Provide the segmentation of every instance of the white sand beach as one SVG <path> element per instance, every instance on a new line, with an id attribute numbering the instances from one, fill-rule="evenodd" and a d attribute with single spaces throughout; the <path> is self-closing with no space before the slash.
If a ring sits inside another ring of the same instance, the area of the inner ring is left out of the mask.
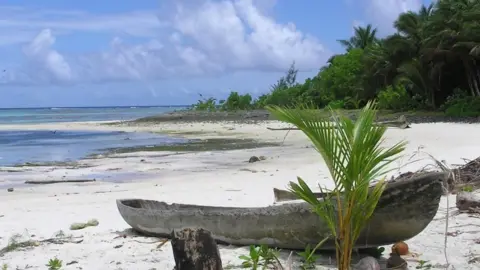
<path id="1" fill-rule="evenodd" d="M 140 152 L 114 155 L 102 158 L 82 160 L 87 166 L 76 168 L 32 167 L 28 171 L 15 173 L 2 170 L 0 184 L 14 181 L 56 179 L 64 177 L 79 178 L 86 173 L 105 173 L 116 171 L 135 174 L 141 172 L 148 176 L 137 181 L 133 179 L 128 183 L 116 183 L 102 182 L 75 184 L 69 183 L 20 187 L 11 192 L 0 190 L 0 247 L 7 246 L 11 237 L 18 233 L 24 237 L 20 240 L 40 240 L 50 238 L 60 230 L 84 240 L 80 243 L 68 243 L 64 244 L 46 243 L 35 247 L 7 252 L 0 259 L 0 265 L 7 264 L 10 269 L 43 269 L 50 258 L 56 257 L 63 260 L 64 269 L 106 270 L 111 269 L 171 269 L 175 266 L 170 243 L 156 250 L 159 239 L 146 237 L 117 237 L 129 227 L 118 213 L 115 200 L 122 198 L 142 198 L 169 202 L 229 206 L 265 206 L 273 203 L 272 187 L 285 188 L 289 181 L 295 181 L 299 175 L 314 187 L 317 183 L 329 186 L 329 174 L 321 160 L 301 131 L 290 131 L 282 146 L 242 150 L 178 153 Z M 480 255 L 480 219 L 466 214 L 455 214 L 455 195 L 443 196 L 436 218 L 421 234 L 407 241 L 414 256 L 407 258 L 410 268 L 414 270 L 420 260 L 427 261 L 435 267 L 444 268 L 447 256 L 452 269 L 480 269 L 480 262 L 475 262 L 474 258 Z M 409 144 L 403 158 L 394 166 L 398 167 L 394 174 L 420 169 L 433 162 L 426 154 L 416 153 L 420 150 L 452 165 L 465 163 L 464 159 L 474 159 L 480 156 L 480 144 L 476 143 L 480 135 L 480 125 L 472 124 L 437 123 L 433 124 L 413 124 L 411 129 L 388 129 L 385 144 L 392 144 L 405 139 Z M 212 123 L 168 123 L 151 125 L 125 126 L 102 125 L 98 123 L 76 123 L 0 126 L 1 130 L 13 129 L 84 130 L 120 130 L 130 132 L 177 132 L 192 138 L 232 137 L 239 138 L 253 138 L 260 141 L 282 142 L 287 131 L 269 131 L 266 127 L 281 126 L 279 122 L 262 122 L 255 124 L 236 124 L 232 122 Z M 248 247 L 220 247 L 223 265 L 231 267 L 241 265 L 240 255 L 247 254 Z M 72 223 L 87 221 L 94 218 L 99 221 L 99 226 L 73 231 L 68 230 Z M 449 205 L 449 235 L 445 255 L 444 248 L 447 201 Z M 333 269 L 325 256 L 318 264 L 317 269 Z M 268 158 L 259 162 L 248 163 L 249 158 L 254 155 Z M 288 256 L 289 251 L 282 251 L 282 260 Z M 300 257 L 294 256 L 297 269 Z M 386 247 L 386 257 L 391 247 Z"/>

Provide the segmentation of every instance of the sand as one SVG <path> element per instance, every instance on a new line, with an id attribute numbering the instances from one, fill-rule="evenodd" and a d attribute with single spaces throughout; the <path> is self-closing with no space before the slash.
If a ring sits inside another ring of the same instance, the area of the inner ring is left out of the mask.
<path id="1" fill-rule="evenodd" d="M 49 259 L 56 257 L 62 260 L 66 269 L 161 269 L 171 269 L 175 266 L 169 242 L 157 250 L 159 239 L 133 236 L 121 237 L 129 227 L 117 212 L 115 199 L 137 197 L 171 202 L 231 206 L 265 206 L 273 203 L 272 187 L 285 188 L 288 183 L 300 176 L 313 186 L 318 183 L 329 186 L 330 182 L 325 166 L 304 135 L 297 131 L 290 131 L 282 146 L 240 150 L 177 153 L 137 152 L 80 161 L 86 166 L 79 168 L 51 167 L 38 167 L 20 168 L 21 172 L 10 172 L 15 168 L 2 168 L 0 184 L 4 187 L 26 180 L 59 179 L 80 178 L 84 175 L 92 173 L 105 174 L 119 172 L 132 176 L 127 183 L 115 183 L 100 181 L 94 183 L 41 185 L 18 187 L 12 192 L 7 192 L 6 188 L 0 191 L 0 246 L 6 246 L 13 235 L 20 234 L 23 240 L 39 240 L 53 237 L 59 230 L 84 240 L 80 243 L 67 243 L 63 244 L 45 243 L 35 247 L 7 252 L 0 260 L 0 266 L 4 263 L 8 264 L 10 269 L 45 269 Z M 443 196 L 440 208 L 434 221 L 420 234 L 407 242 L 415 256 L 407 257 L 411 269 L 415 269 L 420 259 L 434 266 L 443 267 L 446 263 L 444 251 L 444 238 L 447 204 L 450 203 L 447 254 L 452 269 L 480 269 L 480 262 L 468 263 L 476 256 L 480 256 L 480 219 L 466 214 L 455 214 L 455 195 Z M 480 144 L 471 143 L 480 138 L 480 126 L 476 124 L 413 124 L 411 129 L 402 130 L 393 128 L 388 130 L 385 144 L 391 144 L 403 139 L 409 142 L 403 158 L 391 168 L 396 168 L 390 175 L 422 168 L 433 163 L 426 155 L 418 152 L 424 151 L 450 164 L 464 164 L 463 158 L 473 159 L 479 156 Z M 139 126 L 114 126 L 97 123 L 79 123 L 0 126 L 1 129 L 95 130 L 121 130 L 129 132 L 182 132 L 184 137 L 199 138 L 223 137 L 254 138 L 261 141 L 280 142 L 284 141 L 285 131 L 270 131 L 265 128 L 282 126 L 279 122 L 270 121 L 253 124 L 236 124 L 227 122 L 205 123 L 178 123 L 146 124 Z M 230 247 L 221 246 L 220 251 L 224 265 L 236 270 L 242 261 L 237 256 L 247 254 L 247 247 Z M 69 230 L 71 223 L 85 222 L 93 218 L 99 220 L 99 225 L 76 231 Z M 329 257 L 323 256 L 318 262 L 318 269 L 336 269 L 328 265 Z M 251 155 L 266 156 L 266 160 L 254 163 L 247 162 Z M 300 258 L 294 254 L 295 269 L 299 269 Z M 285 259 L 290 252 L 282 250 L 280 258 Z"/>

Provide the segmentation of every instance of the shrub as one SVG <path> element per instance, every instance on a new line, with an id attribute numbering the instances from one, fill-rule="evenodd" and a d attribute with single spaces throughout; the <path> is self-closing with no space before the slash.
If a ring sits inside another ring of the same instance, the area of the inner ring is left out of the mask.
<path id="1" fill-rule="evenodd" d="M 251 109 L 252 107 L 252 96 L 249 94 L 242 95 L 237 92 L 233 91 L 232 91 L 228 97 L 222 104 L 222 109 L 228 111 L 240 110 L 244 110 Z"/>
<path id="2" fill-rule="evenodd" d="M 395 111 L 407 109 L 412 107 L 412 101 L 409 96 L 404 86 L 399 85 L 395 86 L 389 86 L 385 89 L 379 92 L 377 98 L 378 102 L 378 106 L 380 109 L 397 110 Z"/>
<path id="3" fill-rule="evenodd" d="M 192 109 L 194 110 L 203 111 L 215 111 L 217 107 L 216 100 L 215 98 L 204 98 L 200 93 L 200 98 L 196 104 L 192 105 Z"/>
<path id="4" fill-rule="evenodd" d="M 328 103 L 328 107 L 330 107 L 332 109 L 341 109 L 345 107 L 345 101 L 343 100 L 333 100 Z"/>
<path id="5" fill-rule="evenodd" d="M 447 116 L 458 117 L 476 117 L 480 116 L 480 97 L 472 97 L 467 95 L 466 92 L 459 89 L 455 89 L 453 95 L 447 98 L 447 100 L 441 107 L 444 111 Z"/>

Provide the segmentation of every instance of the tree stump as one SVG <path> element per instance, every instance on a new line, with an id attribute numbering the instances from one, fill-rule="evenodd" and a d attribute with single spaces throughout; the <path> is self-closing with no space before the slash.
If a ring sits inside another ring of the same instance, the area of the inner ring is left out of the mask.
<path id="1" fill-rule="evenodd" d="M 456 204 L 457 208 L 461 211 L 465 211 L 478 212 L 480 209 L 480 195 L 473 192 L 468 192 L 462 191 L 457 194 L 456 200 Z"/>
<path id="2" fill-rule="evenodd" d="M 171 243 L 176 266 L 175 270 L 223 270 L 220 256 L 217 245 L 210 232 L 203 229 L 188 229 L 188 228 L 178 232 L 172 230 L 172 238 Z"/>

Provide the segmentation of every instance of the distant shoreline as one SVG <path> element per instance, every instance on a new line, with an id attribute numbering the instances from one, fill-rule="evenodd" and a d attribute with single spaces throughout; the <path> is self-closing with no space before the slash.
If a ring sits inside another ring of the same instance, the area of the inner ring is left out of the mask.
<path id="1" fill-rule="evenodd" d="M 149 123 L 153 124 L 157 123 L 176 122 L 209 122 L 230 121 L 242 123 L 248 123 L 260 121 L 268 121 L 275 120 L 267 110 L 229 111 L 218 111 L 210 112 L 206 111 L 184 110 L 177 110 L 179 111 L 169 112 L 153 116 L 144 117 L 131 121 L 123 121 L 123 123 L 134 124 L 145 124 Z M 404 115 L 410 123 L 480 123 L 480 118 L 474 117 L 455 117 L 447 116 L 440 112 L 401 112 L 379 111 L 378 114 L 378 120 L 393 120 L 397 119 L 402 115 Z M 354 120 L 359 110 L 343 110 L 342 113 Z M 329 117 L 329 112 L 321 110 L 320 113 L 325 115 L 325 117 Z"/>

